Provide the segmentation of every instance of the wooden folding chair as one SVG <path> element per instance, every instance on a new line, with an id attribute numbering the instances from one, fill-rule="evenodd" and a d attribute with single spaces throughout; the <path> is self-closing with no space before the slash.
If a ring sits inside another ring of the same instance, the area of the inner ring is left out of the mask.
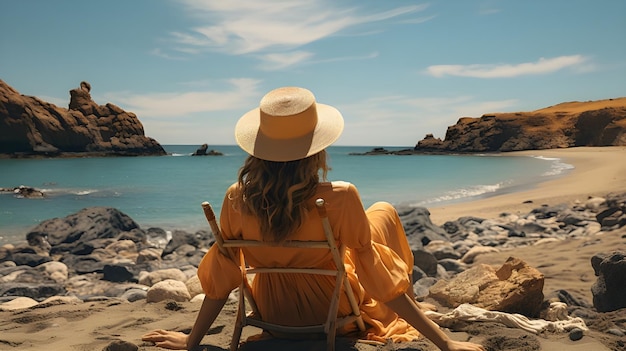
<path id="1" fill-rule="evenodd" d="M 239 248 L 239 257 L 231 257 L 241 268 L 242 277 L 240 287 L 237 317 L 230 347 L 231 351 L 238 350 L 243 327 L 248 325 L 271 331 L 287 334 L 303 333 L 308 334 L 327 334 L 327 350 L 335 350 L 336 330 L 349 323 L 356 322 L 358 327 L 362 331 L 366 329 L 357 303 L 346 274 L 344 264 L 345 246 L 337 247 L 327 215 L 323 199 L 318 199 L 315 204 L 322 222 L 326 238 L 326 241 L 288 241 L 278 244 L 252 240 L 223 240 L 213 209 L 208 202 L 203 202 L 202 207 L 216 239 L 216 244 L 222 253 L 229 257 L 226 248 Z M 334 290 L 328 310 L 327 318 L 324 324 L 301 326 L 288 326 L 271 323 L 264 321 L 254 301 L 248 279 L 248 274 L 256 273 L 274 273 L 287 274 L 294 273 L 335 276 L 336 278 Z M 297 268 L 281 267 L 249 267 L 246 263 L 242 248 L 268 246 L 291 247 L 314 249 L 326 249 L 331 252 L 336 269 Z M 343 289 L 349 301 L 352 311 L 350 315 L 343 317 L 337 316 L 340 297 Z M 246 314 L 246 299 L 250 305 L 252 313 Z"/>

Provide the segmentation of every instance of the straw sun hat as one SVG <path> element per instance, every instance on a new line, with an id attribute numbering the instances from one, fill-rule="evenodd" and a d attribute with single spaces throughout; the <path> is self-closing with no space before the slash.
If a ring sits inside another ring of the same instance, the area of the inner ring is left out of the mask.
<path id="1" fill-rule="evenodd" d="M 247 153 L 261 159 L 271 161 L 289 161 L 302 159 L 315 154 L 329 146 L 338 139 L 343 130 L 344 124 L 342 115 L 336 108 L 324 104 L 316 103 L 314 95 L 307 89 L 296 87 L 282 87 L 269 92 L 261 99 L 259 107 L 252 110 L 243 115 L 236 124 L 235 131 L 236 142 Z"/>

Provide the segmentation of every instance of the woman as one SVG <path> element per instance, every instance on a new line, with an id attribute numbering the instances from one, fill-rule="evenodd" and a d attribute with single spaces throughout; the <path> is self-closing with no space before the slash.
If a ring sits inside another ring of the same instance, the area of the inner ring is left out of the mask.
<path id="1" fill-rule="evenodd" d="M 314 200 L 321 197 L 325 200 L 328 217 L 336 239 L 348 248 L 345 263 L 349 279 L 368 329 L 360 336 L 375 340 L 411 341 L 422 334 L 443 350 L 485 350 L 481 345 L 451 340 L 421 311 L 412 296 L 411 275 L 414 260 L 401 223 L 394 207 L 381 201 L 365 211 L 356 187 L 346 182 L 326 182 L 327 165 L 325 148 L 337 140 L 343 129 L 343 119 L 339 111 L 332 106 L 316 103 L 312 93 L 304 88 L 287 87 L 274 90 L 263 97 L 260 106 L 241 117 L 236 126 L 235 132 L 237 144 L 250 155 L 240 170 L 238 181 L 227 190 L 220 217 L 220 225 L 224 239 L 242 239 L 280 242 L 287 239 L 300 240 L 324 240 L 321 222 L 314 209 Z M 316 324 L 325 319 L 329 297 L 332 293 L 334 278 L 305 279 L 299 275 L 257 274 L 251 287 L 260 312 L 267 321 L 297 325 Z M 221 254 L 215 245 L 207 252 L 198 268 L 198 275 L 206 296 L 190 335 L 177 332 L 158 330 L 145 335 L 142 340 L 155 342 L 157 346 L 174 349 L 191 349 L 198 345 L 221 310 L 230 292 L 239 285 L 241 276 L 238 264 Z M 247 249 L 246 258 L 250 265 L 302 266 L 323 268 L 328 260 L 297 248 L 286 249 L 268 247 Z M 339 307 L 339 315 L 349 314 L 350 308 L 344 300 Z M 341 330 L 340 334 L 354 333 L 357 329 L 353 326 Z"/>

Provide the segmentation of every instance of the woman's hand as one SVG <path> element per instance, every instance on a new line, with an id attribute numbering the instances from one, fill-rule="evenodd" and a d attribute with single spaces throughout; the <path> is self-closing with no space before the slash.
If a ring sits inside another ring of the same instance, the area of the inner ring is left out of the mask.
<path id="1" fill-rule="evenodd" d="M 156 346 L 168 349 L 179 350 L 187 350 L 187 345 L 188 335 L 182 332 L 170 331 L 159 329 L 148 333 L 142 336 L 142 340 L 145 341 L 154 342 Z"/>
<path id="2" fill-rule="evenodd" d="M 447 348 L 443 349 L 446 351 L 485 351 L 485 349 L 482 345 L 476 344 L 469 342 L 463 342 L 459 341 L 449 340 L 447 343 Z"/>

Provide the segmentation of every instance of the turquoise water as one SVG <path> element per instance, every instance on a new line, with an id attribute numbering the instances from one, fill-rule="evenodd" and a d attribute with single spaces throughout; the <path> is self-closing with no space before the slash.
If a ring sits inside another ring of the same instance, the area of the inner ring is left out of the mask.
<path id="1" fill-rule="evenodd" d="M 8 188 L 25 185 L 44 190 L 47 195 L 45 199 L 19 199 L 8 193 L 0 193 L 0 244 L 24 238 L 27 231 L 45 219 L 66 216 L 86 207 L 105 206 L 118 208 L 131 217 L 143 228 L 155 226 L 168 230 L 179 229 L 191 231 L 207 227 L 200 205 L 201 201 L 210 201 L 219 214 L 224 190 L 236 180 L 237 171 L 247 155 L 236 146 L 209 146 L 225 156 L 190 157 L 198 145 L 164 145 L 169 156 L 50 159 L 0 159 L 0 187 Z M 559 175 L 571 167 L 554 158 L 481 155 L 467 156 L 443 155 L 406 155 L 353 156 L 348 153 L 369 151 L 373 147 L 330 147 L 329 151 L 331 170 L 329 180 L 348 180 L 358 187 L 365 207 L 381 199 L 396 204 L 405 204 L 433 207 L 452 202 L 461 202 L 505 192 L 512 192 L 531 187 L 540 181 Z"/>

